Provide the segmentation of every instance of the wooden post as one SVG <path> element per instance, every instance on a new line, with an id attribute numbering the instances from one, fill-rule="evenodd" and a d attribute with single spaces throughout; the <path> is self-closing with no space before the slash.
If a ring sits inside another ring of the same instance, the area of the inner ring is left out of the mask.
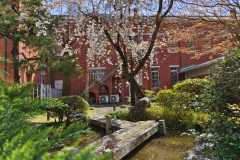
<path id="1" fill-rule="evenodd" d="M 166 136 L 166 129 L 165 124 L 165 120 L 159 120 L 158 129 L 158 134 L 161 136 Z"/>
<path id="2" fill-rule="evenodd" d="M 47 112 L 47 121 L 51 120 L 50 119 L 50 114 L 51 113 Z"/>
<path id="3" fill-rule="evenodd" d="M 112 133 L 111 127 L 112 123 L 112 117 L 109 115 L 107 115 L 106 118 L 106 134 L 108 134 Z"/>
<path id="4" fill-rule="evenodd" d="M 113 111 L 116 111 L 116 107 L 117 106 L 113 105 Z"/>

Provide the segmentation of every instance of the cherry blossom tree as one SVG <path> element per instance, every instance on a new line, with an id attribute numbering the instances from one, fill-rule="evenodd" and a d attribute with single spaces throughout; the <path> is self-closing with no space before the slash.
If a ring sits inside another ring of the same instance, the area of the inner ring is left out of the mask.
<path id="1" fill-rule="evenodd" d="M 159 48 L 166 44 L 165 39 L 157 36 L 163 20 L 169 13 L 173 6 L 174 0 L 156 0 L 146 1 L 140 0 L 136 1 L 126 0 L 81 0 L 77 1 L 67 0 L 54 0 L 49 3 L 50 8 L 65 10 L 68 16 L 77 17 L 81 22 L 81 19 L 87 19 L 89 23 L 85 23 L 87 29 L 86 33 L 90 38 L 92 33 L 97 31 L 97 35 L 103 37 L 101 42 L 103 51 L 108 46 L 113 46 L 119 60 L 118 63 L 124 79 L 128 81 L 134 88 L 135 94 L 139 99 L 145 96 L 143 88 L 138 84 L 134 77 L 136 76 L 141 69 L 145 66 L 147 61 L 153 60 L 154 55 L 152 53 L 153 48 L 157 46 Z M 150 33 L 151 41 L 143 41 L 141 38 L 140 32 Z M 83 38 L 80 43 L 88 43 L 90 48 L 95 45 L 88 37 L 84 42 Z M 111 63 L 111 58 L 106 58 L 107 63 Z M 113 52 L 107 50 L 103 53 Z M 158 43 L 154 42 L 158 39 Z M 80 30 L 81 27 L 77 29 Z"/>

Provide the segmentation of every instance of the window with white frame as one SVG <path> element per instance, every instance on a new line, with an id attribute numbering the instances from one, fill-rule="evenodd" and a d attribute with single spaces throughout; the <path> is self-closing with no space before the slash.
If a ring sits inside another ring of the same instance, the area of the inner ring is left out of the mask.
<path id="1" fill-rule="evenodd" d="M 187 42 L 187 47 L 189 51 L 193 51 L 194 50 L 193 39 L 191 38 L 192 39 L 188 39 Z"/>
<path id="2" fill-rule="evenodd" d="M 174 34 L 172 33 L 171 32 L 168 36 L 168 41 L 169 49 L 167 50 L 171 51 L 175 51 L 174 50 L 176 46 L 176 44 L 174 40 Z"/>
<path id="3" fill-rule="evenodd" d="M 41 71 L 41 84 L 45 84 L 45 71 Z"/>
<path id="4" fill-rule="evenodd" d="M 170 67 L 171 73 L 171 80 L 172 86 L 176 84 L 177 82 L 177 78 L 178 80 L 177 75 L 177 67 Z"/>
<path id="5" fill-rule="evenodd" d="M 187 47 L 188 51 L 193 51 L 194 49 L 193 36 L 193 31 L 189 30 L 188 30 L 184 32 L 186 33 L 184 34 L 187 34 Z"/>
<path id="6" fill-rule="evenodd" d="M 203 31 L 204 38 L 205 46 L 206 51 L 211 51 L 212 50 L 211 39 L 210 34 L 212 33 L 209 31 Z"/>
<path id="7" fill-rule="evenodd" d="M 90 77 L 91 81 L 98 81 L 102 80 L 104 76 L 105 68 L 103 67 L 98 67 L 100 68 L 97 67 L 93 68 L 95 67 L 91 68 L 90 69 Z"/>
<path id="8" fill-rule="evenodd" d="M 153 89 L 158 89 L 160 87 L 159 82 L 159 73 L 158 68 L 153 68 L 151 69 L 152 73 L 152 85 Z"/>

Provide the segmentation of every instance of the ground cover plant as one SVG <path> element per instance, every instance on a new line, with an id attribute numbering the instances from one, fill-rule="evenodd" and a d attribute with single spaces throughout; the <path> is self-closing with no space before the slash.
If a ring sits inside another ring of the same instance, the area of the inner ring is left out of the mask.
<path id="1" fill-rule="evenodd" d="M 64 142 L 72 140 L 76 140 L 76 138 L 90 131 L 86 128 L 86 124 L 83 124 L 80 122 L 73 123 L 67 127 L 63 122 L 58 128 L 49 127 L 45 126 L 33 127 L 28 120 L 30 116 L 41 114 L 44 112 L 41 108 L 48 104 L 44 101 L 41 100 L 28 98 L 27 91 L 30 84 L 23 85 L 21 86 L 17 84 L 11 87 L 7 88 L 7 84 L 0 82 L 0 101 L 2 108 L 0 114 L 0 159 L 37 159 L 50 160 L 57 159 L 55 160 L 71 159 L 103 159 L 109 159 L 109 155 L 104 155 L 100 157 L 96 157 L 96 154 L 92 153 L 92 148 L 87 148 L 80 152 L 74 155 L 72 151 L 60 152 L 56 154 L 48 155 L 47 152 L 50 148 L 60 146 Z M 26 91 L 26 97 L 22 97 L 24 94 L 17 94 L 19 90 Z"/>

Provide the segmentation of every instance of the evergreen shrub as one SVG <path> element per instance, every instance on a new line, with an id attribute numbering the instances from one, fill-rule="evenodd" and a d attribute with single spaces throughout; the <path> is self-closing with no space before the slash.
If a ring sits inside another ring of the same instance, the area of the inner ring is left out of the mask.
<path id="1" fill-rule="evenodd" d="M 85 99 L 81 97 L 76 95 L 71 95 L 73 96 L 64 96 L 59 98 L 58 100 L 62 101 L 63 103 L 68 105 L 69 106 L 65 112 L 66 117 L 67 115 L 67 120 L 69 120 L 69 115 L 70 115 L 75 112 L 84 112 L 82 113 L 87 114 L 87 110 L 89 106 L 88 102 L 86 101 L 85 100 Z"/>
<path id="2" fill-rule="evenodd" d="M 72 124 L 68 127 L 64 124 L 57 128 L 50 127 L 44 126 L 37 126 L 33 127 L 27 119 L 33 114 L 49 103 L 38 99 L 37 98 L 33 100 L 24 96 L 20 94 L 12 94 L 14 90 L 25 90 L 27 94 L 29 92 L 23 88 L 26 86 L 20 86 L 16 85 L 8 88 L 5 83 L 0 83 L 0 87 L 5 89 L 0 91 L 0 103 L 2 106 L 0 114 L 0 160 L 9 160 L 24 159 L 28 160 L 32 159 L 37 160 L 60 160 L 83 159 L 93 159 L 106 160 L 110 159 L 109 155 L 104 154 L 103 156 L 97 157 L 95 153 L 92 152 L 93 148 L 87 147 L 77 154 L 73 154 L 73 150 L 69 150 L 65 152 L 59 152 L 56 154 L 47 154 L 48 150 L 53 147 L 57 147 L 61 145 L 65 142 L 69 141 L 78 140 L 76 139 L 85 133 L 89 133 L 89 129 L 86 129 L 86 124 L 81 124 L 81 122 L 77 122 Z"/>

